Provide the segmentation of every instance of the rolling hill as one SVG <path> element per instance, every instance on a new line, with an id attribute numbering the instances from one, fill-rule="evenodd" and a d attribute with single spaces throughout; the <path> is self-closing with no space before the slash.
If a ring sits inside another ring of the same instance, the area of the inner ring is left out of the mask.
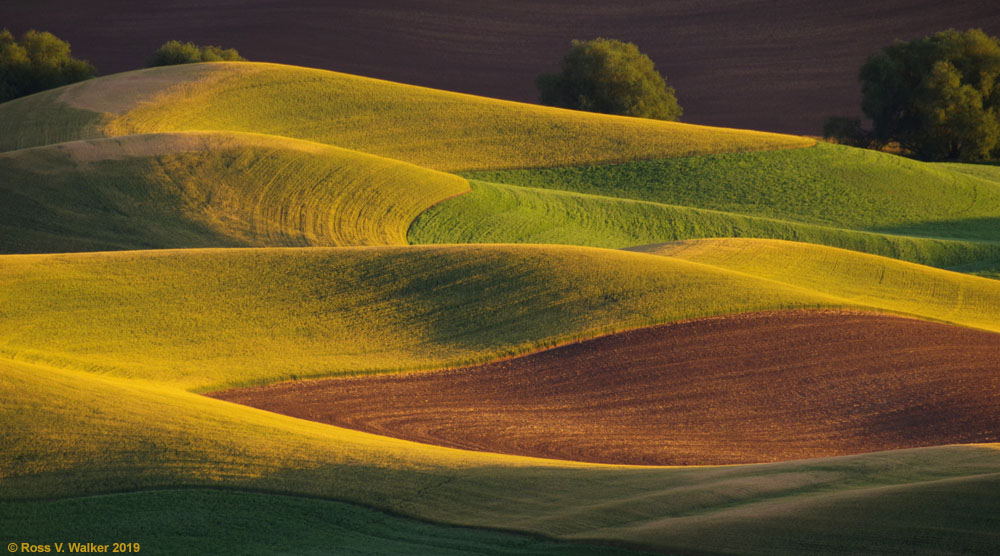
<path id="1" fill-rule="evenodd" d="M 416 215 L 440 200 L 469 190 L 463 178 L 386 159 L 311 142 L 244 133 L 186 132 L 76 141 L 0 154 L 0 252 L 15 253 L 120 250 L 124 249 L 241 246 L 377 245 L 406 244 L 406 231 Z"/>
<path id="2" fill-rule="evenodd" d="M 458 94 L 320 70 L 260 63 L 219 63 L 158 68 L 108 76 L 0 104 L 0 519 L 6 537 L 45 540 L 62 531 L 134 532 L 148 553 L 192 552 L 182 533 L 153 530 L 162 521 L 204 537 L 209 523 L 232 553 L 316 550 L 334 537 L 370 552 L 601 553 L 606 544 L 669 553 L 799 554 L 988 552 L 1000 543 L 995 353 L 1000 330 L 1000 281 L 935 267 L 992 275 L 1000 269 L 1000 176 L 987 166 L 931 165 L 786 135 L 595 115 Z M 263 385 L 293 393 L 282 401 L 301 419 L 214 399 L 220 389 Z M 517 430 L 513 400 L 530 408 L 539 398 L 559 401 L 555 419 Z M 331 395 L 313 388 L 354 385 L 352 419 L 322 419 Z M 411 418 L 409 402 L 448 416 L 449 427 Z M 596 446 L 639 454 L 636 459 L 594 458 Z M 379 391 L 384 385 L 436 381 L 425 390 Z M 144 507 L 146 512 L 121 529 L 113 521 Z M 718 466 L 615 465 L 685 463 L 764 463 Z M 705 434 L 743 426 L 745 439 Z"/>
<path id="3" fill-rule="evenodd" d="M 269 134 L 324 143 L 447 171 L 475 169 L 569 165 L 595 162 L 614 162 L 670 156 L 808 146 L 814 141 L 793 136 L 601 115 L 457 94 L 319 70 L 271 64 L 236 62 L 171 66 L 129 72 L 78 83 L 37 95 L 4 103 L 0 108 L 0 150 L 10 150 L 101 135 L 111 136 L 178 131 L 233 131 Z"/>
<path id="4" fill-rule="evenodd" d="M 50 502 L 42 506 L 30 500 L 167 488 L 221 487 L 259 492 L 297 494 L 359 503 L 426 520 L 472 526 L 518 530 L 573 540 L 616 541 L 660 551 L 694 550 L 756 554 L 810 551 L 829 554 L 878 546 L 890 554 L 911 551 L 916 541 L 921 550 L 987 551 L 995 542 L 998 498 L 994 495 L 1000 473 L 1000 451 L 991 446 L 940 447 L 762 465 L 691 468 L 602 466 L 439 448 L 294 419 L 149 383 L 1 361 L 0 402 L 7 432 L 0 456 L 4 473 L 0 486 L 5 512 L 57 516 L 66 503 Z M 107 503 L 100 497 L 75 501 L 85 513 Z M 913 534 L 934 526 L 935 534 L 914 539 Z M 101 514 L 87 513 L 90 524 L 103 520 Z M 228 518 L 221 513 L 214 519 L 224 528 Z M 146 549 L 170 552 L 170 545 Z M 156 495 L 139 493 L 140 502 Z M 43 519 L 30 526 L 40 532 Z M 322 500 L 304 504 L 322 508 Z"/>
<path id="5" fill-rule="evenodd" d="M 766 240 L 708 240 L 649 248 L 658 255 L 566 246 L 481 246 L 177 250 L 55 255 L 11 255 L 0 257 L 0 300 L 6 317 L 0 322 L 0 356 L 167 383 L 199 390 L 309 377 L 441 367 L 481 362 L 601 334 L 695 317 L 787 308 L 850 307 L 892 312 L 994 331 L 1000 330 L 1000 282 L 838 249 Z"/>

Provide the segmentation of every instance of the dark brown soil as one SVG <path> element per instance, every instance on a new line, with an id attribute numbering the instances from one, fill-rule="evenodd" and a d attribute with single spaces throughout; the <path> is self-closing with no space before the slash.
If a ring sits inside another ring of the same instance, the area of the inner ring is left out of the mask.
<path id="1" fill-rule="evenodd" d="M 674 86 L 688 122 L 818 135 L 824 118 L 830 115 L 860 115 L 857 73 L 865 58 L 896 39 L 907 40 L 948 28 L 980 27 L 992 35 L 1000 35 L 1000 12 L 994 0 L 846 0 L 831 2 L 720 0 L 623 1 L 571 0 L 342 0 L 327 2 L 296 0 L 159 0 L 153 3 L 130 0 L 8 0 L 0 2 L 0 24 L 19 34 L 30 28 L 50 31 L 71 42 L 75 55 L 92 60 L 104 74 L 141 67 L 157 47 L 171 38 L 236 48 L 249 59 L 324 68 L 451 90 L 531 102 L 537 99 L 533 81 L 539 73 L 555 71 L 571 39 L 591 39 L 600 36 L 635 42 Z"/>
<path id="2" fill-rule="evenodd" d="M 955 443 L 1000 441 L 1000 334 L 896 317 L 841 312 L 797 311 L 712 318 L 636 330 L 569 345 L 515 359 L 459 369 L 413 374 L 295 382 L 215 393 L 214 397 L 306 419 L 374 433 L 457 448 L 583 461 L 638 464 L 720 464 L 776 461 Z"/>

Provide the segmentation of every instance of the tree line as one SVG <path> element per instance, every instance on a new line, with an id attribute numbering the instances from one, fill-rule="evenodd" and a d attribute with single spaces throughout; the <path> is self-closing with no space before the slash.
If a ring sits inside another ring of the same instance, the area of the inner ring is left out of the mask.
<path id="1" fill-rule="evenodd" d="M 48 32 L 29 30 L 19 40 L 7 28 L 0 31 L 0 102 L 1 102 L 94 77 L 98 72 L 92 63 L 72 57 L 69 43 Z M 149 67 L 177 64 L 218 61 L 245 61 L 235 49 L 225 49 L 215 46 L 200 46 L 190 43 L 173 40 L 164 44 L 151 55 L 147 63 Z"/>
<path id="2" fill-rule="evenodd" d="M 871 55 L 860 68 L 859 77 L 862 93 L 861 111 L 871 122 L 871 129 L 865 129 L 860 118 L 832 117 L 825 122 L 823 136 L 854 146 L 879 149 L 894 142 L 903 152 L 924 160 L 951 160 L 974 161 L 1000 158 L 1000 41 L 975 28 L 964 32 L 951 29 L 910 41 L 898 41 Z M 679 120 L 683 112 L 674 89 L 656 69 L 653 61 L 632 43 L 603 38 L 586 41 L 573 41 L 557 72 L 538 76 L 536 83 L 542 104 L 579 110 L 665 120 Z M 0 102 L 93 77 L 97 71 L 91 63 L 72 57 L 69 44 L 48 32 L 28 31 L 19 41 L 6 29 L 0 31 Z M 244 60 L 236 50 L 172 40 L 159 47 L 146 62 L 149 67 L 187 63 Z"/>

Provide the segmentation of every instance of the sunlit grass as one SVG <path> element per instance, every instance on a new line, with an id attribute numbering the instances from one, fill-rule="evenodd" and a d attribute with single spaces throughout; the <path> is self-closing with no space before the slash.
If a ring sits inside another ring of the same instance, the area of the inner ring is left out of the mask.
<path id="1" fill-rule="evenodd" d="M 399 371 L 484 361 L 609 332 L 702 316 L 771 309 L 850 306 L 902 313 L 991 330 L 1000 330 L 1000 283 L 844 250 L 801 244 L 747 240 L 730 250 L 725 242 L 714 252 L 731 265 L 742 256 L 751 257 L 749 265 L 726 267 L 713 258 L 709 242 L 701 259 L 677 246 L 659 250 L 675 257 L 566 246 L 446 246 L 320 249 L 236 249 L 157 251 L 63 255 L 10 255 L 0 258 L 0 355 L 199 389 L 346 373 Z"/>
<path id="2" fill-rule="evenodd" d="M 598 247 L 617 248 L 696 238 L 752 237 L 790 240 L 832 246 L 940 267 L 975 265 L 1000 266 L 1000 242 L 948 240 L 875 233 L 718 211 L 547 189 L 530 188 L 473 181 L 472 192 L 440 203 L 420 215 L 409 230 L 409 241 L 418 244 L 441 243 L 539 243 L 584 245 Z"/>
<path id="3" fill-rule="evenodd" d="M 811 148 L 749 153 L 711 155 L 635 162 L 626 164 L 465 173 L 467 177 L 492 182 L 648 201 L 843 228 L 972 240 L 1000 241 L 1000 183 L 988 178 L 990 167 L 929 164 L 879 152 L 820 143 Z"/>
<path id="4" fill-rule="evenodd" d="M 406 244 L 406 231 L 414 217 L 439 200 L 468 191 L 468 183 L 462 178 L 386 159 L 320 144 L 264 135 L 201 132 L 145 135 L 68 143 L 0 154 L 0 252 L 52 252 L 211 246 L 277 246 Z"/>
<path id="5" fill-rule="evenodd" d="M 104 133 L 116 135 L 170 131 L 211 130 L 255 132 L 316 141 L 442 170 L 552 166 L 803 146 L 814 144 L 810 139 L 769 133 L 717 128 L 579 112 L 452 93 L 308 68 L 257 63 L 217 63 L 155 68 L 106 77 L 67 87 L 45 98 L 112 118 Z M 27 144 L 40 144 L 53 127 L 68 127 L 55 106 L 33 103 L 30 109 L 47 113 L 44 125 L 17 130 L 26 138 L 12 138 L 0 143 L 5 150 Z M 0 106 L 0 120 L 25 117 L 20 112 L 28 105 Z"/>
<path id="6" fill-rule="evenodd" d="M 965 275 L 875 256 L 809 244 L 772 240 L 746 239 L 707 239 L 638 248 L 643 252 L 663 255 L 808 289 L 854 303 L 879 306 L 903 313 L 996 331 L 1000 331 L 1000 284 L 995 280 Z M 959 314 L 963 315 L 959 321 L 952 318 Z"/>

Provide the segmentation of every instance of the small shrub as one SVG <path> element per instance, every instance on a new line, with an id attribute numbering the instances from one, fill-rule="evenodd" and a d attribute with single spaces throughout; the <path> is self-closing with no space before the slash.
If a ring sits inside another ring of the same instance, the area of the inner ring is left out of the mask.
<path id="1" fill-rule="evenodd" d="M 149 67 L 173 65 L 191 63 L 225 61 L 247 61 L 234 49 L 223 49 L 218 46 L 199 46 L 189 42 L 181 42 L 174 39 L 164 44 L 153 54 L 148 63 Z"/>

